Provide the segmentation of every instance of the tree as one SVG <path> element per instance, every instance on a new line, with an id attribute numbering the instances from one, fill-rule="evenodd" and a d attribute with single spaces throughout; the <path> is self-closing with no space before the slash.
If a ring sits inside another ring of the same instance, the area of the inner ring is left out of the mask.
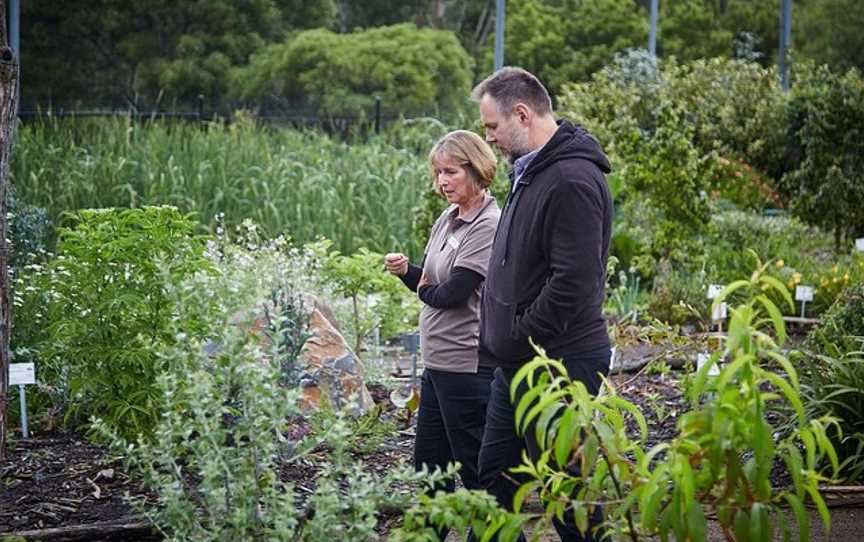
<path id="1" fill-rule="evenodd" d="M 280 40 L 291 30 L 332 25 L 336 13 L 332 0 L 253 0 L 242 2 L 222 0 L 128 2 L 124 0 L 66 0 L 61 8 L 55 0 L 34 0 L 25 3 L 22 18 L 23 62 L 28 98 L 31 103 L 73 104 L 84 101 L 89 105 L 149 107 L 159 101 L 192 102 L 200 93 L 210 98 L 214 107 L 224 105 L 228 72 L 232 67 L 245 64 L 250 55 L 272 42 Z"/>
<path id="2" fill-rule="evenodd" d="M 270 46 L 252 59 L 249 66 L 236 70 L 233 78 L 238 97 L 255 103 L 269 102 L 268 107 L 294 109 L 308 107 L 323 115 L 355 115 L 371 112 L 376 96 L 380 96 L 387 108 L 403 114 L 421 114 L 438 113 L 446 115 L 459 111 L 470 91 L 473 63 L 452 32 L 417 27 L 409 23 L 344 34 L 339 34 L 323 29 L 305 31 L 282 43 Z"/>
<path id="3" fill-rule="evenodd" d="M 844 71 L 852 67 L 864 70 L 864 34 L 860 31 L 864 23 L 864 14 L 860 0 L 809 0 L 794 4 L 793 25 L 793 44 L 796 50 L 820 64 L 825 62 L 838 71 Z"/>
<path id="4" fill-rule="evenodd" d="M 6 32 L 6 1 L 0 0 L 0 460 L 5 458 L 6 430 L 6 418 L 9 392 L 9 340 L 11 328 L 11 319 L 9 299 L 8 260 L 9 251 L 6 228 L 7 220 L 7 194 L 10 152 L 18 108 L 18 87 L 19 81 L 18 60 L 8 44 Z"/>
<path id="5" fill-rule="evenodd" d="M 505 64 L 520 66 L 534 73 L 555 93 L 567 82 L 584 81 L 593 73 L 611 61 L 615 53 L 647 44 L 648 18 L 644 10 L 635 6 L 633 0 L 517 0 L 508 2 L 505 35 Z M 486 49 L 483 64 L 488 72 L 492 67 L 492 52 L 490 43 Z"/>

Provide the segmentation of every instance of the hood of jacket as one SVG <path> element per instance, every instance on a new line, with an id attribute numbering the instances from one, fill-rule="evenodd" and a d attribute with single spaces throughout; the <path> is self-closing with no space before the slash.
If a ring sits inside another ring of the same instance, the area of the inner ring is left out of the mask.
<path id="1" fill-rule="evenodd" d="M 558 161 L 566 159 L 584 159 L 593 162 L 605 175 L 611 171 L 610 163 L 597 140 L 581 125 L 572 123 L 567 120 L 559 120 L 557 130 L 553 136 L 543 147 L 537 155 L 531 161 L 522 177 L 528 185 L 533 174 L 546 168 Z"/>

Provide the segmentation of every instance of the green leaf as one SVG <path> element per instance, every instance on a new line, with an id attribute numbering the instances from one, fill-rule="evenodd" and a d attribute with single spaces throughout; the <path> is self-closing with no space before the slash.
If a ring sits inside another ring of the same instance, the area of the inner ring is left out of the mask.
<path id="1" fill-rule="evenodd" d="M 794 513 L 798 527 L 799 539 L 802 542 L 809 542 L 810 538 L 810 517 L 804 506 L 803 502 L 795 495 L 791 493 L 785 493 L 783 496 Z M 780 523 L 785 524 L 785 522 Z"/>
<path id="2" fill-rule="evenodd" d="M 771 302 L 765 295 L 760 295 L 755 298 L 766 310 L 770 316 L 776 333 L 778 338 L 778 342 L 781 346 L 786 340 L 786 332 L 785 323 L 782 315 L 780 311 L 773 302 Z"/>

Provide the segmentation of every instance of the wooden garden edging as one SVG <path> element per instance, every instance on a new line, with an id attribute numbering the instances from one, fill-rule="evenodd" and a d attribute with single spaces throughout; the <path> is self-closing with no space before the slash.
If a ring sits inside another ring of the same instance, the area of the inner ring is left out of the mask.
<path id="1" fill-rule="evenodd" d="M 161 540 L 157 532 L 143 516 L 127 516 L 114 521 L 70 526 L 65 526 L 43 529 L 0 533 L 0 541 L 5 537 L 20 538 L 27 540 L 42 540 L 56 542 L 71 542 L 108 539 L 121 540 Z"/>

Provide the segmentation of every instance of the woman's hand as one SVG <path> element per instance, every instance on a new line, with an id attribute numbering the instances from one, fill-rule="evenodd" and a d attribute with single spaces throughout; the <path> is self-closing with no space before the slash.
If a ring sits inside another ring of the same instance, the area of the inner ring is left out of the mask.
<path id="1" fill-rule="evenodd" d="M 396 276 L 403 276 L 407 273 L 409 261 L 407 257 L 401 253 L 389 253 L 384 256 L 384 261 L 387 271 Z"/>

